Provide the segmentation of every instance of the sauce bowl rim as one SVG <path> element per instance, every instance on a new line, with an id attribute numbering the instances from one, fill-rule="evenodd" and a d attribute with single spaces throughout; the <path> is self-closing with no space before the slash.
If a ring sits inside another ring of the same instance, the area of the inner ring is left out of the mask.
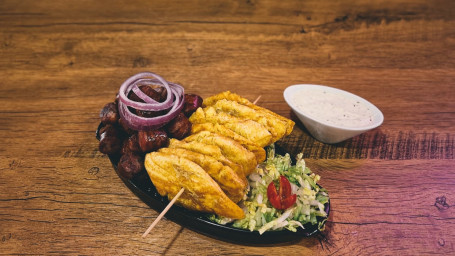
<path id="1" fill-rule="evenodd" d="M 324 85 L 308 84 L 297 84 L 288 86 L 284 91 L 283 95 L 286 102 L 291 108 L 295 112 L 315 122 L 323 125 L 329 127 L 349 131 L 364 131 L 373 129 L 381 125 L 384 121 L 384 116 L 380 109 L 373 104 L 367 100 L 357 95 L 347 91 L 333 87 L 328 86 Z M 307 87 L 324 88 L 331 91 L 343 96 L 346 96 L 357 99 L 368 106 L 373 113 L 373 122 L 371 125 L 356 127 L 349 127 L 331 124 L 321 119 L 317 119 L 299 110 L 294 104 L 291 99 L 291 95 L 298 91 L 303 89 L 303 87 Z"/>

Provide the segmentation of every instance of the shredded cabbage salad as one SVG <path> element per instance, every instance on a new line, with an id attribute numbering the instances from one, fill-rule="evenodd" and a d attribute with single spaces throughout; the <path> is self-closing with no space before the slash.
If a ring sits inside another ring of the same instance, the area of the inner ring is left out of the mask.
<path id="1" fill-rule="evenodd" d="M 246 215 L 245 219 L 235 220 L 214 215 L 209 216 L 210 220 L 223 225 L 230 223 L 234 227 L 245 229 L 252 231 L 257 230 L 261 234 L 269 230 L 281 230 L 285 229 L 296 232 L 299 227 L 303 229 L 305 224 L 310 223 L 318 226 L 319 231 L 324 228 L 325 219 L 318 223 L 317 217 L 327 217 L 324 206 L 329 200 L 329 196 L 326 190 L 316 183 L 320 180 L 320 176 L 312 173 L 310 169 L 305 166 L 305 162 L 302 158 L 302 154 L 298 154 L 296 158 L 296 164 L 292 165 L 291 159 L 289 154 L 281 155 L 276 155 L 274 145 L 267 147 L 267 160 L 256 167 L 256 171 L 248 177 L 249 184 L 248 191 L 244 199 L 239 204 L 243 209 Z M 270 183 L 279 179 L 280 175 L 285 176 L 289 181 L 291 185 L 292 193 L 297 195 L 297 200 L 292 206 L 286 209 L 282 210 L 275 209 L 268 200 L 267 193 L 267 188 Z"/>

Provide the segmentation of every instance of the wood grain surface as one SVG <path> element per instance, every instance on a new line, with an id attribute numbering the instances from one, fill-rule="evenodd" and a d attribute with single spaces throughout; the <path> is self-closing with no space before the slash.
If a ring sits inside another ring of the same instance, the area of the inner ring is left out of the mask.
<path id="1" fill-rule="evenodd" d="M 0 7 L 0 255 L 290 255 L 455 255 L 455 0 L 317 1 L 266 1 L 254 0 L 232 1 L 96 1 L 2 0 Z M 294 155 L 302 151 L 309 167 L 322 177 L 321 184 L 330 192 L 332 208 L 326 230 L 319 235 L 293 243 L 256 246 L 234 244 L 207 237 L 164 219 L 146 239 L 140 236 L 159 213 L 151 209 L 128 189 L 113 170 L 108 158 L 99 152 L 95 134 L 100 107 L 114 99 L 121 83 L 130 76 L 141 71 L 152 71 L 184 86 L 186 91 L 206 97 L 228 89 L 252 100 L 262 94 L 260 105 L 295 120 L 281 93 L 287 86 L 300 83 L 322 84 L 350 91 L 367 99 L 382 110 L 386 121 L 378 128 L 339 144 L 327 145 L 314 140 L 299 122 L 293 133 L 278 143 Z"/>

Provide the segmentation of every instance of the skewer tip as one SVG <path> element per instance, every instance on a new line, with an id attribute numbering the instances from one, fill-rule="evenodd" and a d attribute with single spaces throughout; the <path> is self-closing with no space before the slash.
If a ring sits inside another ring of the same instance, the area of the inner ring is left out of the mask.
<path id="1" fill-rule="evenodd" d="M 186 189 L 182 188 L 181 188 L 179 192 L 176 195 L 166 207 L 159 215 L 155 220 L 144 233 L 141 238 L 145 238 L 156 225 L 161 219 L 169 210 L 171 207 L 175 202 L 181 195 L 184 191 Z"/>
<path id="2" fill-rule="evenodd" d="M 263 95 L 259 95 L 253 103 L 254 104 L 256 104 L 262 96 Z"/>

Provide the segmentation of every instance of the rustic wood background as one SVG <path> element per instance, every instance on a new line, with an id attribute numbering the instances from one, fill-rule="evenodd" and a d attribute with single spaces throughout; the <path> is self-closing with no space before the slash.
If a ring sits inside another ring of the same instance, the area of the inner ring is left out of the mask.
<path id="1" fill-rule="evenodd" d="M 138 254 L 201 255 L 261 254 L 364 255 L 376 254 L 405 255 L 455 254 L 455 0 L 318 1 L 268 1 L 254 0 L 232 1 L 27 1 L 1 0 L 0 9 L 0 255 L 30 254 L 127 255 Z M 135 196 L 122 182 L 113 170 L 107 157 L 97 151 L 98 143 L 94 136 L 100 108 L 113 99 L 121 83 L 130 76 L 141 71 L 152 71 L 171 81 L 181 83 L 187 91 L 205 97 L 228 89 L 252 100 L 262 94 L 261 105 L 287 117 L 292 115 L 281 94 L 288 85 L 300 83 L 323 84 L 347 90 L 368 99 L 383 111 L 386 120 L 381 127 L 342 143 L 326 145 L 314 140 L 299 123 L 291 135 L 279 142 L 293 154 L 303 152 L 310 167 L 322 177 L 321 184 L 330 191 L 332 209 L 326 230 L 320 235 L 289 244 L 266 247 L 239 245 L 213 239 L 184 228 L 168 220 L 161 221 L 154 232 L 143 240 L 141 235 L 158 214 Z"/>

